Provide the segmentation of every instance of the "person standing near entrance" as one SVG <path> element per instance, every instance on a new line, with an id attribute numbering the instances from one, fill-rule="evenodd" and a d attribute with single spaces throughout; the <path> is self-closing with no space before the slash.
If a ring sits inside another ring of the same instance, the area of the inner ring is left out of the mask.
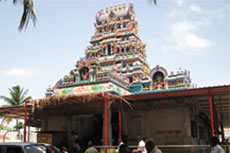
<path id="1" fill-rule="evenodd" d="M 147 141 L 146 139 L 145 145 L 146 143 L 146 147 L 147 153 L 162 153 L 162 151 L 156 147 L 155 143 L 154 142 L 152 139 L 148 139 Z"/>
<path id="2" fill-rule="evenodd" d="M 211 153 L 225 153 L 224 149 L 218 144 L 218 138 L 215 136 L 211 136 L 213 137 L 210 137 Z"/>
<path id="3" fill-rule="evenodd" d="M 73 145 L 72 151 L 74 152 L 72 153 L 80 153 L 81 152 L 81 148 L 79 144 L 78 139 L 76 139 Z"/>
<path id="4" fill-rule="evenodd" d="M 119 150 L 118 153 L 129 153 L 129 149 L 127 145 L 123 143 L 119 146 Z"/>
<path id="5" fill-rule="evenodd" d="M 97 149 L 94 147 L 93 148 L 93 144 L 92 141 L 89 141 L 88 144 L 88 149 L 86 149 L 85 153 L 99 153 Z"/>
<path id="6" fill-rule="evenodd" d="M 134 150 L 133 149 L 133 153 L 147 153 L 145 146 L 145 142 L 143 140 L 140 136 L 137 136 L 138 146 L 138 148 Z"/>

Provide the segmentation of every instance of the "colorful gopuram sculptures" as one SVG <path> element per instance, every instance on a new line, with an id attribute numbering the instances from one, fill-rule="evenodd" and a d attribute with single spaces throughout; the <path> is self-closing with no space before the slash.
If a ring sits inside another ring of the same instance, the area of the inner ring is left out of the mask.
<path id="1" fill-rule="evenodd" d="M 111 81 L 130 92 L 139 92 L 151 90 L 155 90 L 172 88 L 185 87 L 189 88 L 191 83 L 189 71 L 181 72 L 175 75 L 174 74 L 168 75 L 167 71 L 163 67 L 157 66 L 151 70 L 147 62 L 146 57 L 145 43 L 139 38 L 137 24 L 132 2 L 128 5 L 124 4 L 115 5 L 114 7 L 107 7 L 105 12 L 101 9 L 96 15 L 96 22 L 94 23 L 95 29 L 95 35 L 91 37 L 90 45 L 86 47 L 85 53 L 85 57 L 76 62 L 76 66 L 69 74 L 64 76 L 64 78 L 58 81 L 54 88 L 63 88 L 77 86 L 81 86 L 98 83 L 105 81 Z"/>

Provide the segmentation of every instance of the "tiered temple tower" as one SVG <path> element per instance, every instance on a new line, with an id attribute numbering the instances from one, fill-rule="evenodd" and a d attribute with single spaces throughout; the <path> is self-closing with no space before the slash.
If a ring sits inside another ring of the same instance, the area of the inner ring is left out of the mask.
<path id="1" fill-rule="evenodd" d="M 70 73 L 56 83 L 53 91 L 54 95 L 77 94 L 81 93 L 102 92 L 106 91 L 113 92 L 122 95 L 130 94 L 130 92 L 140 92 L 158 89 L 166 89 L 172 87 L 190 87 L 190 77 L 185 73 L 180 73 L 180 77 L 179 86 L 176 85 L 178 81 L 176 75 L 168 76 L 167 72 L 164 68 L 157 66 L 151 70 L 150 69 L 146 59 L 145 43 L 142 42 L 138 34 L 138 23 L 136 20 L 132 2 L 127 7 L 125 3 L 118 5 L 107 7 L 105 11 L 101 10 L 96 14 L 96 22 L 94 23 L 95 29 L 95 35 L 91 37 L 90 44 L 85 51 L 85 57 L 76 62 L 76 68 L 70 71 Z"/>

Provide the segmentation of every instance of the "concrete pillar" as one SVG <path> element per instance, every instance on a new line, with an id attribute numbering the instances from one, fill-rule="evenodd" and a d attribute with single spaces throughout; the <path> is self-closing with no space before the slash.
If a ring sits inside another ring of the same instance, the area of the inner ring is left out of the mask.
<path id="1" fill-rule="evenodd" d="M 190 137 L 191 136 L 191 132 L 190 127 L 191 126 L 190 123 L 190 113 L 188 109 L 184 107 L 183 107 L 184 121 L 184 136 L 186 137 Z"/>
<path id="2" fill-rule="evenodd" d="M 184 107 L 182 107 L 183 114 L 184 118 L 184 136 L 182 141 L 184 141 L 181 143 L 185 144 L 189 144 L 193 143 L 191 141 L 191 131 L 190 116 L 190 112 L 188 108 Z"/>
<path id="3" fill-rule="evenodd" d="M 47 124 L 47 118 L 46 120 L 47 113 L 46 115 L 47 112 L 46 111 L 48 110 L 44 109 L 42 111 L 41 126 L 41 131 L 45 131 L 48 129 L 46 129 L 48 125 Z"/>
<path id="4" fill-rule="evenodd" d="M 106 118 L 108 118 L 107 122 L 108 132 L 108 145 L 111 146 L 112 146 L 113 141 L 112 136 L 112 131 L 111 118 L 111 110 L 109 106 L 108 111 L 108 117 Z"/>

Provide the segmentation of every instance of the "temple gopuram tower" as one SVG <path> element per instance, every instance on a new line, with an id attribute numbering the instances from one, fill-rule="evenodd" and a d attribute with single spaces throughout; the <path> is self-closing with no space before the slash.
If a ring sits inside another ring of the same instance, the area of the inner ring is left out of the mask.
<path id="1" fill-rule="evenodd" d="M 92 37 L 90 42 L 91 44 L 87 47 L 86 54 L 86 58 L 94 58 L 98 59 L 98 65 L 102 68 L 98 71 L 97 76 L 101 76 L 103 72 L 110 72 L 118 76 L 124 80 L 126 84 L 131 84 L 144 81 L 147 88 L 146 81 L 150 81 L 148 79 L 149 67 L 146 61 L 145 43 L 142 42 L 138 34 L 137 22 L 135 18 L 135 13 L 133 9 L 133 4 L 130 3 L 128 7 L 125 6 L 125 4 L 107 8 L 105 12 L 102 10 L 99 11 L 96 16 L 95 31 L 95 36 Z"/>
<path id="2" fill-rule="evenodd" d="M 152 81 L 149 76 L 150 70 L 146 58 L 145 43 L 142 42 L 138 34 L 137 22 L 135 18 L 135 13 L 133 9 L 133 4 L 131 3 L 127 6 L 123 4 L 107 7 L 105 11 L 101 10 L 96 14 L 96 22 L 94 23 L 95 29 L 95 35 L 91 37 L 90 43 L 85 50 L 85 57 L 76 62 L 76 68 L 70 71 L 71 72 L 55 84 L 54 93 L 56 95 L 61 95 L 70 91 L 67 87 L 76 87 L 80 88 L 87 85 L 91 89 L 81 93 L 100 92 L 108 91 L 105 86 L 111 87 L 116 90 L 108 90 L 111 92 L 121 95 L 127 95 L 131 91 L 135 91 L 150 90 Z M 105 81 L 113 83 L 108 85 L 102 84 Z M 92 84 L 94 84 L 92 89 L 91 87 Z"/>

